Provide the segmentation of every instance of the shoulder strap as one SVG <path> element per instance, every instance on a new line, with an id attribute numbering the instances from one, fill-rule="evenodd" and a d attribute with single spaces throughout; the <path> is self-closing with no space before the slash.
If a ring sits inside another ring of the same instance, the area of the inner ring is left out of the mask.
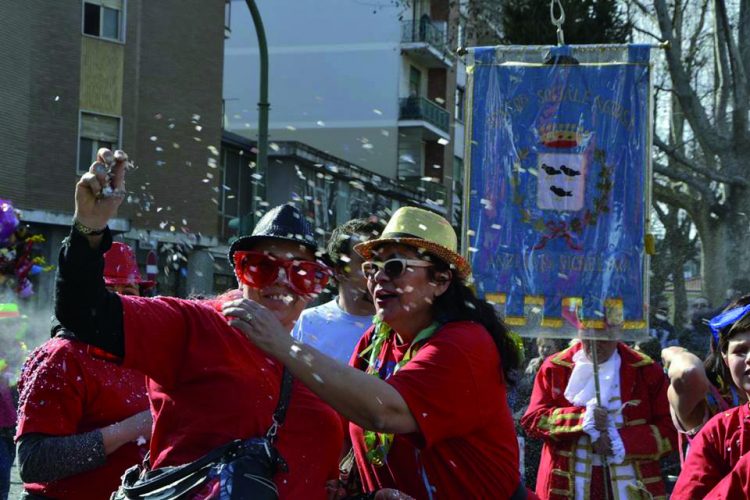
<path id="1" fill-rule="evenodd" d="M 270 427 L 266 433 L 266 438 L 272 443 L 275 441 L 278 429 L 284 422 L 290 398 L 293 379 L 291 372 L 284 366 L 282 376 L 282 380 L 280 390 L 280 396 L 272 417 L 273 421 Z"/>

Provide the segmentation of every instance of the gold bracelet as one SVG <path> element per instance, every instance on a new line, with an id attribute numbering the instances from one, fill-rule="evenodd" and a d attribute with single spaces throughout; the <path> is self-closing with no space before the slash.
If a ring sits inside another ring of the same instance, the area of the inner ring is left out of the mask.
<path id="1" fill-rule="evenodd" d="M 96 236 L 104 234 L 104 233 L 108 226 L 106 226 L 98 230 L 87 226 L 81 223 L 78 219 L 74 218 L 73 221 L 73 227 L 78 233 L 85 235 L 89 235 Z"/>

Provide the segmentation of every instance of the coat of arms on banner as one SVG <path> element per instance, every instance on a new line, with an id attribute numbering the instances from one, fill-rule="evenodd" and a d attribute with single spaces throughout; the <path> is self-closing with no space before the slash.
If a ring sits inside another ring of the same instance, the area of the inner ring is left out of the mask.
<path id="1" fill-rule="evenodd" d="M 550 153 L 539 153 L 538 158 L 538 168 L 537 207 L 543 210 L 570 211 L 580 211 L 584 204 L 584 191 L 586 174 L 585 163 L 585 158 L 580 154 Z"/>
<path id="2" fill-rule="evenodd" d="M 548 151 L 537 153 L 538 180 L 537 191 L 537 205 L 539 209 L 545 210 L 568 211 L 580 211 L 585 204 L 586 166 L 585 156 L 580 152 L 572 152 L 580 143 L 582 131 L 574 125 L 554 125 L 545 127 L 540 134 L 542 143 Z"/>

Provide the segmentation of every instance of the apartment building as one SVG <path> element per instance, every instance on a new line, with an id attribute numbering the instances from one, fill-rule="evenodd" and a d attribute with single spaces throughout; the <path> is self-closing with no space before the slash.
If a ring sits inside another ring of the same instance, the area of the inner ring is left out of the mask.
<path id="1" fill-rule="evenodd" d="M 461 43 L 460 14 L 449 0 L 417 0 L 409 2 L 367 2 L 332 0 L 301 1 L 293 0 L 257 0 L 269 43 L 270 73 L 270 137 L 273 144 L 300 143 L 355 167 L 360 174 L 372 176 L 375 184 L 386 181 L 398 185 L 415 200 L 445 214 L 457 225 L 459 221 L 463 156 L 463 107 L 465 68 L 453 52 Z M 230 1 L 230 35 L 226 40 L 224 75 L 224 127 L 229 133 L 252 140 L 257 137 L 257 115 L 259 54 L 255 30 L 244 1 Z M 296 173 L 275 171 L 272 162 L 269 168 L 282 185 L 293 185 Z M 390 197 L 390 208 L 413 201 L 401 201 Z M 342 209 L 335 222 L 342 222 L 349 215 Z"/>
<path id="2" fill-rule="evenodd" d="M 145 262 L 147 252 L 154 251 L 159 257 L 159 283 L 162 294 L 213 291 L 214 264 L 209 251 L 220 244 L 218 211 L 221 134 L 221 95 L 226 6 L 224 0 L 29 0 L 0 3 L 0 168 L 0 197 L 12 200 L 23 213 L 22 220 L 47 238 L 46 256 L 54 263 L 60 242 L 67 233 L 73 210 L 73 187 L 79 175 L 89 167 L 99 147 L 123 148 L 138 167 L 128 175 L 129 197 L 111 227 L 137 248 L 139 260 Z M 50 300 L 52 275 L 43 278 L 38 300 Z"/>

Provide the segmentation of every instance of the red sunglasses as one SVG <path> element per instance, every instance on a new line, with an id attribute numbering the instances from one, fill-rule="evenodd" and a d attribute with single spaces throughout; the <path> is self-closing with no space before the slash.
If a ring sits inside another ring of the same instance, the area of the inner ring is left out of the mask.
<path id="1" fill-rule="evenodd" d="M 240 280 L 244 284 L 256 289 L 260 289 L 272 284 L 277 280 L 280 269 L 284 269 L 287 282 L 295 293 L 302 295 L 318 294 L 322 292 L 329 280 L 331 273 L 329 268 L 317 262 L 302 260 L 288 260 L 279 258 L 263 252 L 251 251 L 235 251 L 234 256 L 235 269 Z"/>

